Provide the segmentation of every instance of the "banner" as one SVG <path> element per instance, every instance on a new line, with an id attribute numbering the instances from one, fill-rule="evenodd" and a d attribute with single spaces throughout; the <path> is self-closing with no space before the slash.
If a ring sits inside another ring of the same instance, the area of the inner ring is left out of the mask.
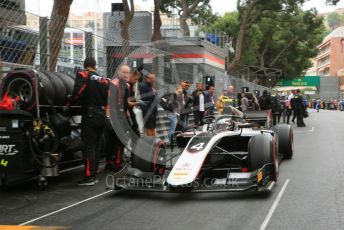
<path id="1" fill-rule="evenodd" d="M 320 76 L 303 76 L 305 77 L 301 77 L 295 78 L 291 80 L 279 80 L 276 84 L 276 86 L 319 86 L 320 84 Z"/>

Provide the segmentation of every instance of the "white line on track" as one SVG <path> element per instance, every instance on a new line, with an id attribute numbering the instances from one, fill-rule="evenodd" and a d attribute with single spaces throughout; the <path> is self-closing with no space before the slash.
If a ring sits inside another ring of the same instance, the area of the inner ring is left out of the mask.
<path id="1" fill-rule="evenodd" d="M 59 173 L 64 173 L 70 171 L 72 171 L 76 169 L 84 167 L 84 165 L 79 165 L 81 166 L 72 167 L 74 168 L 69 168 L 64 170 L 60 170 Z"/>
<path id="2" fill-rule="evenodd" d="M 290 180 L 291 179 L 287 179 L 284 184 L 277 197 L 270 209 L 267 216 L 266 217 L 264 221 L 260 227 L 259 230 L 265 230 L 273 214 L 276 209 L 278 204 L 281 199 L 284 192 Z"/>
<path id="3" fill-rule="evenodd" d="M 23 226 L 36 221 L 47 217 L 63 211 L 75 206 L 76 206 L 83 203 L 94 199 L 109 193 L 112 192 L 113 192 L 113 190 L 109 190 L 109 191 L 104 192 L 100 194 L 94 196 L 78 202 L 74 204 L 68 206 L 55 211 L 49 213 L 36 218 L 23 223 L 19 224 L 19 226 Z"/>

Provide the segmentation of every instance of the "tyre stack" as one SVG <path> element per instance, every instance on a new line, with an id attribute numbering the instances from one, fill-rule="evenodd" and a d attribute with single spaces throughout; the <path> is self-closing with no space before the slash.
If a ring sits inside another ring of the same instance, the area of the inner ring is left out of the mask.
<path id="1" fill-rule="evenodd" d="M 36 97 L 36 91 L 39 95 L 39 104 L 46 106 L 64 106 L 68 99 L 68 95 L 71 95 L 73 90 L 75 77 L 61 73 L 52 72 L 46 71 L 24 70 L 15 70 L 15 71 L 8 73 L 4 78 L 0 86 L 0 94 L 2 98 L 7 91 L 12 98 L 19 96 L 20 100 L 20 109 L 30 112 L 33 112 L 37 104 Z"/>

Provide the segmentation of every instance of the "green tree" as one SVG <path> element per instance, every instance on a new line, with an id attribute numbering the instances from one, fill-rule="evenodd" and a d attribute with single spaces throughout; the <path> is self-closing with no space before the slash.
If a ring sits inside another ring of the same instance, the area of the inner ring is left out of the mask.
<path id="1" fill-rule="evenodd" d="M 215 22 L 218 19 L 219 15 L 215 13 L 210 4 L 200 4 L 194 11 L 192 15 L 190 16 L 193 23 L 197 24 L 201 24 L 205 22 L 205 23 L 210 25 L 211 24 Z"/>
<path id="2" fill-rule="evenodd" d="M 204 9 L 208 9 L 210 0 L 202 0 L 204 1 L 198 0 L 163 0 L 161 6 L 161 11 L 170 15 L 173 13 L 174 8 L 179 16 L 180 27 L 181 26 L 183 33 L 184 36 L 190 36 L 190 32 L 189 27 L 187 24 L 187 19 L 197 17 L 196 15 L 203 11 L 201 10 Z"/>
<path id="3" fill-rule="evenodd" d="M 262 21 L 259 25 L 260 30 L 262 31 L 263 37 L 262 42 L 258 50 L 257 55 L 260 68 L 269 67 L 282 69 L 287 77 L 300 76 L 303 71 L 310 67 L 311 67 L 310 59 L 316 56 L 317 52 L 316 46 L 321 43 L 324 36 L 324 31 L 326 31 L 323 22 L 323 18 L 317 16 L 317 13 L 314 9 L 304 12 L 300 9 L 293 14 L 276 13 L 275 18 L 277 19 L 270 19 L 267 21 Z"/>
<path id="4" fill-rule="evenodd" d="M 238 66 L 245 65 L 253 65 L 258 66 L 263 70 L 267 68 L 282 69 L 286 76 L 295 76 L 300 75 L 303 71 L 311 66 L 310 58 L 315 57 L 317 53 L 316 46 L 321 43 L 325 30 L 323 23 L 323 18 L 317 16 L 317 12 L 313 9 L 308 11 L 303 12 L 300 8 L 298 4 L 294 4 L 277 11 L 267 11 L 261 14 L 260 19 L 247 28 L 242 39 L 242 52 L 235 68 L 231 69 L 232 72 L 238 69 Z M 226 14 L 215 22 L 210 27 L 206 28 L 209 31 L 216 29 L 224 30 L 231 37 L 233 42 L 237 41 L 239 33 L 243 23 L 238 12 Z"/>
<path id="5" fill-rule="evenodd" d="M 253 24 L 257 23 L 265 17 L 270 18 L 273 12 L 278 12 L 283 11 L 292 13 L 294 11 L 295 7 L 304 2 L 304 0 L 273 0 L 275 1 L 267 0 L 237 0 L 237 7 L 239 14 L 239 19 L 240 25 L 239 30 L 237 34 L 234 46 L 235 52 L 233 59 L 229 60 L 228 67 L 228 71 L 233 70 L 240 61 L 242 54 L 242 50 L 246 33 L 251 28 Z"/>

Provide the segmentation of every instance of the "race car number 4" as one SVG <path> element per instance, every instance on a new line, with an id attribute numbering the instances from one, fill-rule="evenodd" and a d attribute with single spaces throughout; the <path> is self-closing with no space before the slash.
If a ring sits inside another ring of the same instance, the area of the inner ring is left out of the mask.
<path id="1" fill-rule="evenodd" d="M 200 143 L 199 143 L 190 147 L 190 149 L 199 151 L 203 149 L 204 148 L 204 144 L 206 143 L 202 142 Z"/>

